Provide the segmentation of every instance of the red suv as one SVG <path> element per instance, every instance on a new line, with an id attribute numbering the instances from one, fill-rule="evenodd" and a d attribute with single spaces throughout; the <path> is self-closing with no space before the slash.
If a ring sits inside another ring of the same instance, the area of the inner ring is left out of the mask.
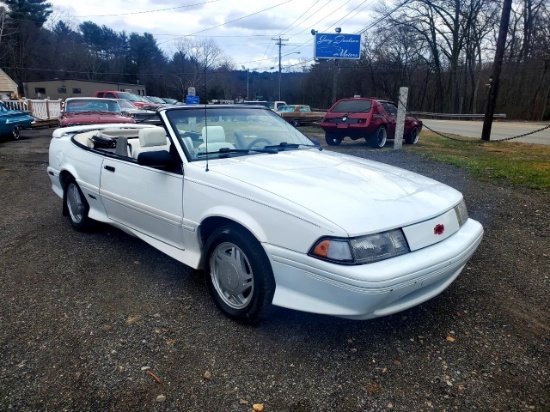
<path id="1" fill-rule="evenodd" d="M 331 107 L 321 121 L 321 126 L 324 131 L 327 144 L 333 146 L 339 145 L 344 138 L 349 136 L 353 141 L 363 137 L 371 146 L 381 148 L 386 144 L 387 139 L 393 139 L 395 135 L 397 111 L 397 106 L 394 102 L 373 98 L 346 98 L 338 101 Z M 406 143 L 413 144 L 417 143 L 419 134 L 422 128 L 422 122 L 410 116 L 406 116 L 403 136 Z"/>

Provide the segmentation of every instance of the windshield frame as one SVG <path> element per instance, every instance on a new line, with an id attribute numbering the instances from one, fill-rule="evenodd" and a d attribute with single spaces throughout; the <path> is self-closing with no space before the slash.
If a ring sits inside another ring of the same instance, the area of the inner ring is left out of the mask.
<path id="1" fill-rule="evenodd" d="M 169 107 L 161 111 L 190 162 L 244 156 L 278 153 L 273 147 L 281 144 L 290 145 L 283 150 L 302 150 L 310 148 L 319 148 L 311 140 L 270 109 L 243 105 L 193 105 L 193 107 L 186 106 L 180 107 Z M 202 129 L 206 126 L 210 132 L 206 132 Z M 269 150 L 265 151 L 264 146 L 270 146 Z M 218 132 L 223 136 L 219 137 Z"/>

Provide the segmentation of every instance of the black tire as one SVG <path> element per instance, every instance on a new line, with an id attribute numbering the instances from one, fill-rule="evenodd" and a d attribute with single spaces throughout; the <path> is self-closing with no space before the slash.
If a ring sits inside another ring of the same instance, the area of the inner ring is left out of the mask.
<path id="1" fill-rule="evenodd" d="M 82 231 L 86 231 L 91 229 L 93 225 L 93 220 L 88 217 L 89 210 L 89 206 L 81 190 L 73 178 L 72 178 L 65 184 L 64 195 L 64 210 L 68 216 L 71 224 L 76 230 Z"/>
<path id="2" fill-rule="evenodd" d="M 379 126 L 375 133 L 371 136 L 367 140 L 370 145 L 375 148 L 383 148 L 385 145 L 387 141 L 387 131 L 385 127 L 383 126 Z"/>
<path id="3" fill-rule="evenodd" d="M 408 144 L 415 144 L 418 142 L 419 136 L 418 128 L 416 127 L 414 127 L 405 138 L 405 142 Z"/>
<path id="4" fill-rule="evenodd" d="M 12 136 L 13 140 L 19 140 L 20 138 L 20 132 L 21 128 L 18 126 L 14 126 L 14 128 L 12 130 Z"/>
<path id="5" fill-rule="evenodd" d="M 342 142 L 343 138 L 343 137 L 333 133 L 327 133 L 329 132 L 325 133 L 325 138 L 327 145 L 332 146 L 337 146 Z"/>
<path id="6" fill-rule="evenodd" d="M 265 252 L 256 238 L 246 230 L 237 225 L 229 224 L 216 229 L 207 240 L 205 247 L 206 252 L 205 265 L 206 280 L 210 294 L 218 307 L 229 317 L 245 323 L 254 323 L 268 316 L 275 289 L 275 282 L 270 262 Z"/>
<path id="7" fill-rule="evenodd" d="M 291 122 L 292 126 L 294 126 L 296 128 L 300 126 L 300 124 L 298 120 L 297 119 L 293 119 Z"/>

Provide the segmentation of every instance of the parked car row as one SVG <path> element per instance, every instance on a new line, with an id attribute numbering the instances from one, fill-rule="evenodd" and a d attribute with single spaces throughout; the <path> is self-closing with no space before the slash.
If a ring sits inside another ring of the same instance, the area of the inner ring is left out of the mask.
<path id="1" fill-rule="evenodd" d="M 300 104 L 280 106 L 276 111 L 282 118 L 296 127 L 317 123 L 325 132 L 326 143 L 331 146 L 339 145 L 347 136 L 352 140 L 364 138 L 369 145 L 379 148 L 384 147 L 388 139 L 395 139 L 398 107 L 394 102 L 382 99 L 355 97 L 340 99 L 327 111 L 313 111 L 309 105 Z M 422 121 L 406 115 L 403 136 L 405 142 L 409 144 L 417 144 L 422 125 Z"/>
<path id="2" fill-rule="evenodd" d="M 161 107 L 181 103 L 174 99 L 162 99 L 152 96 L 139 96 L 132 93 L 121 91 L 97 91 L 93 97 L 76 97 L 66 99 L 60 120 L 60 127 L 65 127 L 83 125 L 113 123 L 119 124 L 140 123 L 147 123 L 158 124 L 160 120 L 157 115 L 156 110 Z"/>

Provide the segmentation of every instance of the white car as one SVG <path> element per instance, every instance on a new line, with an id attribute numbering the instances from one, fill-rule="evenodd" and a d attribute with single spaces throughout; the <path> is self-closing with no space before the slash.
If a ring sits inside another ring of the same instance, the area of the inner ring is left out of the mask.
<path id="1" fill-rule="evenodd" d="M 243 321 L 255 321 L 266 316 L 272 305 L 303 311 L 356 319 L 366 319 L 392 314 L 419 304 L 439 294 L 455 280 L 482 240 L 483 228 L 477 221 L 470 219 L 461 193 L 448 186 L 412 172 L 372 161 L 324 150 L 269 109 L 239 105 L 188 105 L 158 109 L 164 127 L 135 124 L 83 126 L 55 130 L 50 146 L 48 173 L 55 193 L 63 199 L 63 210 L 74 228 L 85 231 L 96 221 L 108 223 L 140 239 L 190 267 L 204 270 L 211 295 L 221 310 L 230 317 Z"/>

